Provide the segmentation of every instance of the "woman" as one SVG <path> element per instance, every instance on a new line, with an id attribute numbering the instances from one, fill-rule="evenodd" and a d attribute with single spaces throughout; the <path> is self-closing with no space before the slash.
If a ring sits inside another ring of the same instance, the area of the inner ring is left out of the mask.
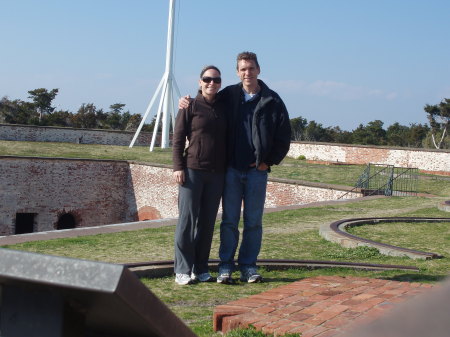
<path id="1" fill-rule="evenodd" d="M 180 109 L 176 119 L 173 140 L 173 147 L 174 179 L 179 185 L 179 218 L 175 233 L 175 260 L 174 267 L 176 283 L 182 285 L 190 284 L 195 281 L 206 282 L 214 281 L 208 270 L 208 263 L 215 222 L 223 188 L 226 156 L 226 121 L 224 104 L 216 96 L 221 86 L 221 74 L 218 68 L 212 65 L 206 67 L 201 71 L 199 83 L 200 87 L 198 94 L 194 99 L 190 99 L 189 106 L 185 109 Z M 188 140 L 188 147 L 184 148 Z"/>

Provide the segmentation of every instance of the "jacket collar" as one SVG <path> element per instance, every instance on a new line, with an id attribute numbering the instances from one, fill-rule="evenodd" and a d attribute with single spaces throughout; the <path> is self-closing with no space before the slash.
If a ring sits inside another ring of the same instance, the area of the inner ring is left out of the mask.
<path id="1" fill-rule="evenodd" d="M 267 98 L 272 97 L 271 91 L 269 88 L 262 80 L 258 79 L 258 83 L 261 89 L 259 93 L 261 97 L 262 98 Z M 243 86 L 241 81 L 238 85 L 241 91 L 243 90 Z"/>

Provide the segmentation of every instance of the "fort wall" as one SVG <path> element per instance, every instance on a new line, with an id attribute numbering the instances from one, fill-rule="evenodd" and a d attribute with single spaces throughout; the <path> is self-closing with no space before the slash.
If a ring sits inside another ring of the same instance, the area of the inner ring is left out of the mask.
<path id="1" fill-rule="evenodd" d="M 152 165 L 126 161 L 92 160 L 3 156 L 0 160 L 0 235 L 16 234 L 19 219 L 23 214 L 32 216 L 32 231 L 36 232 L 58 229 L 64 215 L 69 214 L 75 223 L 75 227 L 86 227 L 151 219 L 174 218 L 178 217 L 178 186 L 173 180 L 171 167 L 164 165 Z M 287 181 L 270 179 L 267 190 L 266 207 L 297 205 L 320 201 L 337 199 L 346 192 L 332 187 L 304 185 Z M 358 193 L 349 193 L 345 198 L 353 198 L 362 196 Z"/>

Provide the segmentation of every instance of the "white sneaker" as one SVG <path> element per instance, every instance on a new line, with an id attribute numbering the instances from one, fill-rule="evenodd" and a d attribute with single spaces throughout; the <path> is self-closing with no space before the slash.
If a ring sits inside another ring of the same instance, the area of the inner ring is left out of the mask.
<path id="1" fill-rule="evenodd" d="M 177 273 L 175 278 L 175 282 L 180 285 L 187 285 L 192 283 L 192 279 L 191 279 L 190 275 L 186 274 Z"/>
<path id="2" fill-rule="evenodd" d="M 193 281 L 206 282 L 212 282 L 216 280 L 207 272 L 206 273 L 202 273 L 197 275 L 193 273 L 191 274 L 191 278 Z"/>
<path id="3" fill-rule="evenodd" d="M 232 278 L 232 273 L 230 270 L 226 269 L 220 269 L 219 272 L 219 274 L 217 278 L 217 283 L 226 284 L 233 284 L 234 282 L 234 280 Z"/>
<path id="4" fill-rule="evenodd" d="M 263 280 L 262 276 L 258 273 L 256 268 L 248 268 L 247 270 L 241 271 L 241 275 L 240 280 L 243 282 L 254 283 L 258 283 L 263 281 Z"/>

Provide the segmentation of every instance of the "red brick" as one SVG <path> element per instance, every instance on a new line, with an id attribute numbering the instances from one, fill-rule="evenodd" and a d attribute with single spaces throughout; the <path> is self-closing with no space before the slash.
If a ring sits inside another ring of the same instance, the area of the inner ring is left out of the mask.
<path id="1" fill-rule="evenodd" d="M 299 325 L 299 323 L 297 322 L 288 322 L 290 323 L 286 323 L 281 326 L 274 329 L 273 332 L 275 336 L 281 336 L 286 334 L 292 330 L 293 329 L 297 328 Z"/>
<path id="2" fill-rule="evenodd" d="M 314 326 L 309 325 L 311 324 L 304 324 L 300 323 L 297 327 L 290 330 L 289 333 L 301 333 L 303 337 L 303 333 L 306 331 L 311 330 Z"/>
<path id="3" fill-rule="evenodd" d="M 260 314 L 266 314 L 274 312 L 276 309 L 274 307 L 270 306 L 263 306 L 265 307 L 260 307 L 253 310 L 253 312 Z"/>
<path id="4" fill-rule="evenodd" d="M 258 330 L 261 330 L 262 328 L 279 320 L 279 318 L 277 317 L 272 317 L 268 315 L 266 315 L 264 319 L 261 320 L 254 323 L 253 322 L 253 326 Z"/>
<path id="5" fill-rule="evenodd" d="M 294 321 L 300 321 L 298 322 L 304 321 L 312 317 L 313 317 L 313 315 L 306 313 L 301 312 L 297 312 L 297 313 L 292 314 L 288 316 L 287 315 L 287 319 Z"/>
<path id="6" fill-rule="evenodd" d="M 351 323 L 354 320 L 349 319 L 349 318 L 342 315 L 339 315 L 332 319 L 328 320 L 328 321 L 323 323 L 324 326 L 329 328 L 332 329 L 336 329 L 347 325 Z"/>
<path id="7" fill-rule="evenodd" d="M 221 328 L 218 330 L 214 330 L 217 331 L 221 331 L 225 333 L 231 330 L 238 328 L 240 325 L 241 320 L 239 316 L 226 316 L 228 317 L 224 317 L 221 323 Z"/>
<path id="8" fill-rule="evenodd" d="M 316 336 L 318 337 L 334 337 L 338 335 L 338 332 L 334 330 L 330 330 L 326 331 Z"/>
<path id="9" fill-rule="evenodd" d="M 302 337 L 316 337 L 325 332 L 329 330 L 330 329 L 320 326 L 316 326 L 318 327 L 313 327 L 313 328 L 302 333 Z"/>
<path id="10" fill-rule="evenodd" d="M 285 316 L 290 315 L 297 312 L 301 311 L 304 308 L 296 306 L 289 305 L 291 306 L 280 307 L 282 308 L 275 310 L 277 311 L 272 312 L 273 315 L 280 316 Z"/>
<path id="11" fill-rule="evenodd" d="M 275 329 L 279 328 L 292 323 L 292 321 L 280 319 L 282 320 L 275 321 L 263 327 L 262 330 L 265 333 L 274 333 Z"/>
<path id="12" fill-rule="evenodd" d="M 272 302 L 273 296 L 276 292 L 271 291 L 271 297 L 264 294 L 258 298 L 266 297 L 270 303 L 253 310 L 261 313 L 259 317 L 252 316 L 248 321 L 244 318 L 250 314 L 251 308 L 247 308 L 247 313 L 231 318 L 227 318 L 230 326 L 250 324 L 266 332 L 282 334 L 286 332 L 293 333 L 303 333 L 302 337 L 307 336 L 321 337 L 331 336 L 345 328 L 357 323 L 370 321 L 378 317 L 394 306 L 394 302 L 401 302 L 413 297 L 412 293 L 427 289 L 417 287 L 411 288 L 405 287 L 405 283 L 391 281 L 373 280 L 366 278 L 319 277 L 300 281 L 308 285 L 311 296 L 295 295 Z M 335 294 L 331 297 L 314 303 L 308 300 L 313 296 L 321 296 L 320 293 Z M 377 287 L 376 291 L 359 292 L 362 288 L 371 285 Z M 388 296 L 393 296 L 388 302 L 379 289 L 389 292 Z M 243 304 L 255 299 L 256 295 L 238 302 Z M 335 288 L 348 289 L 343 293 L 333 292 Z M 345 285 L 355 286 L 358 291 L 354 291 Z M 236 306 L 232 306 L 227 309 L 236 310 Z M 292 298 L 296 298 L 297 302 L 291 302 Z M 342 301 L 336 300 L 341 297 Z M 399 294 L 394 296 L 394 292 Z M 353 296 L 350 300 L 348 296 Z M 293 305 L 302 303 L 303 305 Z M 235 323 L 238 318 L 239 323 Z M 327 290 L 326 286 L 331 287 Z"/>
<path id="13" fill-rule="evenodd" d="M 324 311 L 324 308 L 320 306 L 311 306 L 302 310 L 301 313 L 303 313 L 312 315 L 316 315 Z"/>

